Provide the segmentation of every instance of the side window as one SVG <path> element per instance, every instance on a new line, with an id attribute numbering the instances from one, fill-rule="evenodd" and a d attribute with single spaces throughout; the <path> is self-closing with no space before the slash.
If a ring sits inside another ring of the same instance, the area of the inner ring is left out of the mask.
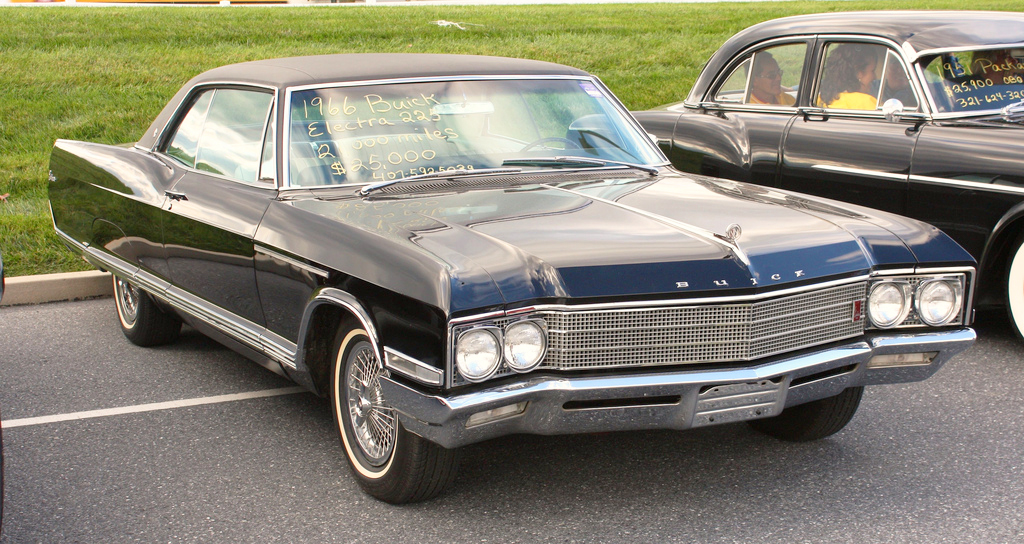
<path id="1" fill-rule="evenodd" d="M 913 96 L 909 79 L 895 55 L 883 45 L 852 42 L 827 43 L 817 98 L 818 105 L 834 109 L 876 111 L 885 100 L 879 98 L 885 96 L 892 97 L 899 92 Z M 916 108 L 918 102 L 914 99 L 909 103 L 905 103 L 905 109 L 911 110 Z"/>
<path id="2" fill-rule="evenodd" d="M 271 108 L 270 115 L 270 119 L 267 125 L 266 133 L 264 137 L 262 155 L 259 178 L 260 181 L 276 181 L 276 177 L 275 134 L 274 112 Z"/>
<path id="3" fill-rule="evenodd" d="M 272 94 L 234 89 L 219 89 L 215 93 L 200 140 L 196 163 L 197 169 L 244 181 L 255 182 L 260 167 L 264 141 L 264 133 L 272 100 Z"/>
<path id="4" fill-rule="evenodd" d="M 879 82 L 878 104 L 883 104 L 890 99 L 896 98 L 904 105 L 904 111 L 917 111 L 919 107 L 910 79 L 903 65 L 894 51 L 888 49 L 882 71 L 883 76 Z"/>
<path id="5" fill-rule="evenodd" d="M 273 145 L 273 131 L 267 127 L 273 95 L 269 93 L 234 89 L 219 89 L 204 92 L 194 103 L 178 127 L 167 148 L 167 153 L 189 167 L 247 182 L 255 182 L 262 168 L 270 173 L 262 176 L 273 178 L 273 167 L 266 165 L 265 155 L 272 155 Z"/>
<path id="6" fill-rule="evenodd" d="M 714 96 L 714 101 L 720 103 L 740 104 L 746 102 L 748 76 L 751 58 L 747 57 L 743 62 L 736 66 Z"/>
<path id="7" fill-rule="evenodd" d="M 715 102 L 725 103 L 794 106 L 800 86 L 807 45 L 803 42 L 772 46 L 755 51 L 734 68 L 715 95 Z"/>
<path id="8" fill-rule="evenodd" d="M 166 150 L 167 154 L 189 167 L 195 167 L 199 139 L 214 91 L 206 91 L 196 99 L 179 125 Z"/>

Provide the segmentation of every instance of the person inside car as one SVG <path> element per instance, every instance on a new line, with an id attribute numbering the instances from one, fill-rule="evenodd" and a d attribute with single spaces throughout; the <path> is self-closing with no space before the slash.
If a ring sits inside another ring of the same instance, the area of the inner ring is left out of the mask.
<path id="1" fill-rule="evenodd" d="M 774 57 L 769 52 L 759 52 L 754 56 L 753 67 L 753 75 L 751 83 L 751 91 L 749 96 L 748 103 L 755 104 L 772 104 L 791 105 L 795 104 L 795 98 L 789 94 L 785 92 L 781 84 L 783 73 Z"/>
<path id="2" fill-rule="evenodd" d="M 871 94 L 872 87 L 877 78 L 876 71 L 878 63 L 875 46 L 852 43 L 846 43 L 834 47 L 827 58 L 823 74 L 820 92 L 820 99 L 828 108 L 860 110 L 875 110 L 878 104 L 877 97 Z"/>

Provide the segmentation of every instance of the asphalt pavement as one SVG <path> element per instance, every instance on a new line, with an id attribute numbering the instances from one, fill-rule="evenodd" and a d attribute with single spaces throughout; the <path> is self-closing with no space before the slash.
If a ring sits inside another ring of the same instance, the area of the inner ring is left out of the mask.
<path id="1" fill-rule="evenodd" d="M 147 349 L 129 344 L 120 333 L 111 298 L 0 308 L 0 405 L 3 409 L 6 474 L 2 543 L 217 542 L 572 542 L 991 543 L 1024 542 L 1024 347 L 1008 329 L 1003 314 L 981 314 L 978 344 L 923 383 L 869 387 L 858 413 L 845 430 L 827 440 L 802 444 L 779 442 L 736 424 L 679 432 L 612 433 L 554 437 L 511 436 L 464 448 L 461 474 L 448 494 L 427 503 L 395 507 L 363 495 L 344 462 L 326 403 L 311 394 L 288 392 L 292 384 L 189 329 L 173 345 Z"/>

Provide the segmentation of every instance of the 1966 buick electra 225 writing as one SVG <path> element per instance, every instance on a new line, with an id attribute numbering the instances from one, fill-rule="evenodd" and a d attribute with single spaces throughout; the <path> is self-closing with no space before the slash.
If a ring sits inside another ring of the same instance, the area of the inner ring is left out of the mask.
<path id="1" fill-rule="evenodd" d="M 340 55 L 258 61 L 216 68 L 187 83 L 134 145 L 114 146 L 59 140 L 51 155 L 50 198 L 55 227 L 66 245 L 115 277 L 115 305 L 124 334 L 135 344 L 150 345 L 173 341 L 184 322 L 330 400 L 345 454 L 360 485 L 376 498 L 397 503 L 427 499 L 440 493 L 455 476 L 457 447 L 512 433 L 555 434 L 647 429 L 682 429 L 743 420 L 773 437 L 808 441 L 836 433 L 853 417 L 865 385 L 923 380 L 971 344 L 973 258 L 939 230 L 921 222 L 853 206 L 730 181 L 678 173 L 612 94 L 593 75 L 561 65 L 506 58 L 417 55 Z"/>

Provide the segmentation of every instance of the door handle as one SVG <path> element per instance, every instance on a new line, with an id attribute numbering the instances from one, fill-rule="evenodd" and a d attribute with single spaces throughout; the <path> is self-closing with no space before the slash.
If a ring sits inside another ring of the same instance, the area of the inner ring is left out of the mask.
<path id="1" fill-rule="evenodd" d="M 181 192 L 177 192 L 169 190 L 165 190 L 165 194 L 170 200 L 175 201 L 187 201 L 188 199 L 185 193 Z"/>
<path id="2" fill-rule="evenodd" d="M 823 108 L 811 107 L 804 107 L 799 109 L 799 110 L 803 115 L 805 121 L 828 121 L 828 115 Z"/>

